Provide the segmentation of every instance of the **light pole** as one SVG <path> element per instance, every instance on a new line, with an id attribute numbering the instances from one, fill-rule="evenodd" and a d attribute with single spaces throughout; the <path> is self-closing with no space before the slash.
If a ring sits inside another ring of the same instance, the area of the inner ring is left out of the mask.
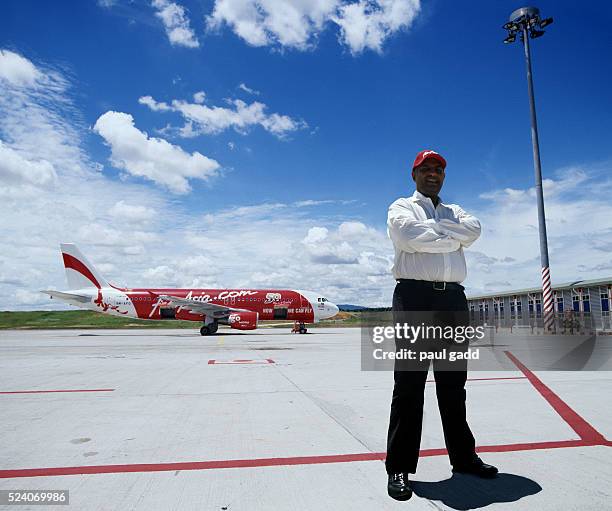
<path id="1" fill-rule="evenodd" d="M 503 43 L 513 43 L 516 39 L 517 32 L 524 44 L 531 120 L 531 128 L 535 176 L 540 240 L 540 254 L 542 271 L 543 307 L 544 326 L 546 331 L 553 331 L 555 326 L 554 321 L 554 310 L 550 274 L 544 203 L 537 123 L 532 76 L 529 38 L 538 38 L 544 34 L 543 28 L 554 22 L 552 18 L 541 19 L 538 7 L 523 7 L 512 12 L 507 23 L 502 27 L 509 32 Z"/>

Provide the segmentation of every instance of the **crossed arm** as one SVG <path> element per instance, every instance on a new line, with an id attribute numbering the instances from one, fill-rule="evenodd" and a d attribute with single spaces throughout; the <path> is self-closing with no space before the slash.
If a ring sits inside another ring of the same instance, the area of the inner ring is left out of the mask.
<path id="1" fill-rule="evenodd" d="M 480 223 L 477 218 L 467 213 L 460 208 L 455 211 L 458 221 L 447 219 L 440 220 L 430 219 L 423 221 L 417 219 L 411 209 L 395 202 L 389 209 L 388 218 L 388 233 L 395 245 L 404 251 L 411 253 L 417 252 L 444 253 L 456 251 L 461 247 L 468 247 L 480 236 L 481 228 Z"/>

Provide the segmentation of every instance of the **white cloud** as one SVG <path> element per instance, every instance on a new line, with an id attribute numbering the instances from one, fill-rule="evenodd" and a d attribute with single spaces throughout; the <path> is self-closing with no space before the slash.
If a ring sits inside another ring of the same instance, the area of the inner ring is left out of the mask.
<path id="1" fill-rule="evenodd" d="M 0 140 L 0 182 L 4 185 L 0 191 L 0 196 L 10 194 L 12 195 L 17 194 L 21 191 L 28 195 L 35 190 L 32 188 L 42 187 L 54 184 L 57 179 L 57 175 L 52 164 L 45 160 L 31 161 L 25 158 L 15 150 L 6 145 Z"/>
<path id="2" fill-rule="evenodd" d="M 179 134 L 183 137 L 193 137 L 202 134 L 217 134 L 227 129 L 232 128 L 240 133 L 246 133 L 250 127 L 259 125 L 269 132 L 280 138 L 282 138 L 291 132 L 307 127 L 304 121 L 294 119 L 288 116 L 275 113 L 270 114 L 266 112 L 267 106 L 260 102 L 247 103 L 241 100 L 226 100 L 230 107 L 209 106 L 203 103 L 205 99 L 205 92 L 198 92 L 193 103 L 182 100 L 172 100 L 170 104 L 163 102 L 159 102 L 150 96 L 139 97 L 139 102 L 154 111 L 172 111 L 180 113 L 185 121 L 185 125 L 179 129 Z"/>
<path id="3" fill-rule="evenodd" d="M 304 50 L 312 48 L 316 43 L 316 39 L 328 23 L 335 23 L 340 29 L 339 39 L 354 55 L 368 49 L 380 52 L 386 39 L 398 31 L 409 28 L 420 11 L 420 0 L 414 0 L 301 0 L 297 2 L 279 2 L 275 0 L 216 0 L 212 14 L 207 19 L 207 26 L 212 30 L 220 29 L 223 25 L 227 25 L 240 37 L 252 46 L 266 46 L 270 45 Z"/>
<path id="4" fill-rule="evenodd" d="M 345 201 L 325 200 L 318 200 L 306 199 L 308 200 L 303 200 L 294 202 L 293 205 L 297 207 L 305 207 L 316 206 L 326 204 L 340 203 L 341 204 L 345 203 Z"/>
<path id="5" fill-rule="evenodd" d="M 304 238 L 303 243 L 310 245 L 316 244 L 326 239 L 328 235 L 328 229 L 324 227 L 313 227 L 308 230 L 308 235 Z"/>
<path id="6" fill-rule="evenodd" d="M 410 27 L 420 10 L 420 0 L 379 0 L 375 2 L 368 0 L 360 0 L 359 2 L 344 4 L 339 7 L 337 16 L 332 19 L 338 24 L 341 30 L 340 38 L 350 49 L 352 53 L 356 54 L 368 49 L 381 53 L 383 44 L 388 37 L 398 31 Z"/>
<path id="7" fill-rule="evenodd" d="M 347 222 L 344 222 L 339 226 L 338 231 L 340 236 L 345 239 L 356 239 L 360 237 L 368 234 L 368 229 L 366 225 L 360 222 L 351 221 Z"/>
<path id="8" fill-rule="evenodd" d="M 45 300 L 42 294 L 33 292 L 25 289 L 16 289 L 14 294 L 16 305 L 25 305 L 41 303 Z"/>
<path id="9" fill-rule="evenodd" d="M 158 102 L 154 100 L 151 96 L 141 96 L 138 101 L 139 103 L 146 106 L 153 111 L 172 111 L 171 107 L 167 104 L 163 102 Z"/>
<path id="10" fill-rule="evenodd" d="M 191 191 L 188 179 L 198 179 L 207 180 L 217 175 L 220 166 L 216 161 L 205 156 L 198 152 L 188 153 L 178 146 L 171 144 L 163 139 L 149 136 L 135 127 L 133 117 L 125 113 L 110 111 L 102 115 L 96 122 L 94 126 L 94 131 L 103 137 L 111 149 L 111 161 L 114 166 L 125 171 L 134 176 L 143 177 L 166 187 L 173 192 L 181 194 Z"/>
<path id="11" fill-rule="evenodd" d="M 260 95 L 260 92 L 251 88 L 249 88 L 246 84 L 242 83 L 240 83 L 238 87 L 240 89 L 252 95 Z"/>
<path id="12" fill-rule="evenodd" d="M 4 80 L 13 86 L 34 86 L 43 76 L 29 60 L 14 52 L 7 50 L 0 50 L 0 80 Z"/>
<path id="13" fill-rule="evenodd" d="M 118 219 L 128 221 L 128 222 L 139 223 L 147 222 L 154 218 L 155 212 L 153 209 L 142 205 L 135 205 L 129 204 L 122 200 L 120 200 L 113 205 L 109 211 L 111 215 Z"/>
<path id="14" fill-rule="evenodd" d="M 81 139 L 78 132 L 85 127 L 79 113 L 73 107 L 67 94 L 68 82 L 59 72 L 48 67 L 38 66 L 23 56 L 7 50 L 0 50 L 0 138 L 3 142 L 3 172 L 5 182 L 11 174 L 11 194 L 17 195 L 31 191 L 31 184 L 50 185 L 54 180 L 54 174 L 60 166 L 65 173 L 81 174 L 83 165 L 90 165 L 89 159 L 81 149 Z M 33 173 L 26 176 L 24 171 L 27 167 Z M 21 175 L 23 179 L 16 180 L 16 173 Z"/>
<path id="15" fill-rule="evenodd" d="M 326 227 L 311 227 L 302 242 L 312 262 L 324 264 L 343 264 L 356 265 L 360 263 L 362 268 L 371 268 L 372 257 L 378 252 L 378 257 L 385 261 L 386 269 L 390 268 L 391 260 L 387 254 L 385 258 L 380 251 L 381 247 L 389 248 L 389 243 L 384 234 L 367 227 L 364 223 L 353 221 L 349 221 L 340 223 L 336 230 L 330 232 Z"/>
<path id="16" fill-rule="evenodd" d="M 8 50 L 0 50 L 0 197 L 17 199 L 30 198 L 45 189 L 53 190 L 58 180 L 58 167 L 62 167 L 66 173 L 81 173 L 81 163 L 89 161 L 80 148 L 80 139 L 76 133 L 82 125 L 80 117 L 72 108 L 65 94 L 68 82 L 57 72 L 50 68 L 38 67 L 24 56 Z M 57 112 L 63 108 L 70 122 L 65 122 L 63 116 Z"/>
<path id="17" fill-rule="evenodd" d="M 162 22 L 164 26 L 169 40 L 172 45 L 183 46 L 189 48 L 195 48 L 199 47 L 199 42 L 194 32 L 190 26 L 190 23 L 184 7 L 176 3 L 165 0 L 153 0 L 151 4 L 157 11 L 155 14 Z"/>
<path id="18" fill-rule="evenodd" d="M 324 23 L 335 10 L 338 0 L 321 0 L 293 2 L 277 2 L 273 0 L 216 0 L 212 14 L 207 18 L 208 28 L 215 29 L 225 24 L 229 25 L 236 34 L 250 44 L 256 46 L 263 46 L 272 44 L 301 49 L 306 49 L 311 45 L 313 36 L 322 29 Z"/>

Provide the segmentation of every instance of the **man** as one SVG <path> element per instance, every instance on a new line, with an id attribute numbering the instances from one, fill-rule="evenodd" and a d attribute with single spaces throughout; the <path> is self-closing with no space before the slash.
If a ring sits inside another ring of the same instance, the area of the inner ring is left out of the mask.
<path id="1" fill-rule="evenodd" d="M 444 204 L 438 195 L 444 182 L 446 161 L 439 153 L 426 149 L 417 154 L 411 171 L 417 189 L 411 197 L 397 199 L 390 207 L 388 213 L 388 233 L 395 247 L 393 275 L 397 282 L 393 298 L 394 317 L 406 311 L 451 311 L 455 314 L 467 316 L 468 307 L 464 287 L 459 284 L 466 278 L 466 264 L 462 248 L 470 246 L 479 236 L 481 229 L 478 219 L 453 204 Z M 407 474 L 416 472 L 419 453 L 422 424 L 425 384 L 430 361 L 409 361 L 403 366 L 396 360 L 387 447 L 386 467 L 388 475 L 388 493 L 395 500 L 408 500 L 412 494 Z M 445 442 L 454 472 L 469 473 L 481 477 L 495 477 L 498 469 L 482 462 L 475 452 L 475 441 L 466 420 L 465 387 L 467 376 L 467 359 L 453 361 L 451 371 L 447 361 L 434 360 L 433 364 L 437 398 L 442 422 Z"/>

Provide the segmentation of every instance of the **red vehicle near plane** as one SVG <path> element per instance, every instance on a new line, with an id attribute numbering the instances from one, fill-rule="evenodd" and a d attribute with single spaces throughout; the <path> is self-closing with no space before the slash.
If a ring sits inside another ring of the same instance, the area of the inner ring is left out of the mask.
<path id="1" fill-rule="evenodd" d="M 45 294 L 75 306 L 113 315 L 149 320 L 186 320 L 204 323 L 199 331 L 203 336 L 216 333 L 219 325 L 223 324 L 239 330 L 252 330 L 257 328 L 259 320 L 285 320 L 297 322 L 299 333 L 307 333 L 306 324 L 333 317 L 338 313 L 339 308 L 319 293 L 309 291 L 269 289 L 210 289 L 122 288 L 109 283 L 84 256 L 74 244 L 66 243 L 60 245 L 69 288 L 68 291 L 44 290 Z"/>

